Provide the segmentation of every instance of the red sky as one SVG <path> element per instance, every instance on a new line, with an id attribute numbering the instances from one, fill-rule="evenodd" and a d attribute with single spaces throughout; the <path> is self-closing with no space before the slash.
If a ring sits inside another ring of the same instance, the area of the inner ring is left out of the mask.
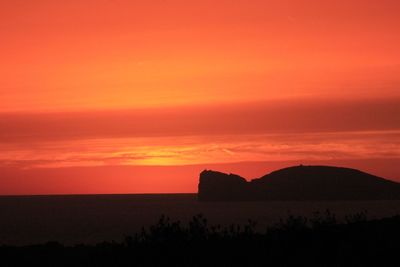
<path id="1" fill-rule="evenodd" d="M 17 0 L 3 2 L 0 11 L 0 150 L 0 194 L 195 192 L 198 173 L 203 167 L 235 172 L 251 178 L 290 164 L 311 164 L 322 163 L 357 167 L 400 181 L 400 172 L 396 167 L 400 160 L 400 37 L 400 4 L 395 0 L 301 1 L 296 0 L 250 1 L 239 0 L 169 1 L 78 0 L 64 1 L 37 0 L 31 2 Z"/>

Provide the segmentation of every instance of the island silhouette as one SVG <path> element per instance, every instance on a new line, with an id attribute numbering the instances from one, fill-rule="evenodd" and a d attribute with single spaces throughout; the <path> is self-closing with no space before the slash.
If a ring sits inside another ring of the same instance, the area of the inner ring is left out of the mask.
<path id="1" fill-rule="evenodd" d="M 281 169 L 270 173 L 259 178 L 248 181 L 239 175 L 222 173 L 210 170 L 204 170 L 200 175 L 198 190 L 198 199 L 201 201 L 260 201 L 275 200 L 279 201 L 283 200 L 288 201 L 329 201 L 352 200 L 400 200 L 400 183 L 396 182 L 355 169 L 349 168 L 329 166 L 307 166 L 301 165 Z"/>

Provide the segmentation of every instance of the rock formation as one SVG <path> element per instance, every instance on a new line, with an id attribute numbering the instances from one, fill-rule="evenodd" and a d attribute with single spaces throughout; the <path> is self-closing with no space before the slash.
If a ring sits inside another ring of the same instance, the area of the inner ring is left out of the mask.
<path id="1" fill-rule="evenodd" d="M 202 201 L 253 201 L 276 200 L 290 200 L 295 201 L 302 200 L 306 201 L 345 200 L 381 200 L 400 199 L 400 183 L 395 182 L 354 169 L 325 166 L 306 166 L 300 165 L 275 171 L 260 178 L 251 180 L 249 183 L 243 178 L 237 175 L 205 170 L 200 175 L 200 180 L 198 190 L 198 198 Z"/>

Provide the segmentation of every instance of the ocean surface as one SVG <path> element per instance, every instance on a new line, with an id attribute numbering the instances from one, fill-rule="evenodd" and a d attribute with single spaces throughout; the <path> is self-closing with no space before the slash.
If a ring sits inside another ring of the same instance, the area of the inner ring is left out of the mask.
<path id="1" fill-rule="evenodd" d="M 141 195 L 70 195 L 48 196 L 0 196 L 0 244 L 6 244 L 21 245 L 57 241 L 67 244 L 90 243 L 113 240 L 117 241 L 157 222 L 162 214 L 169 216 L 172 220 L 189 221 L 194 215 L 203 214 L 207 218 L 210 224 L 220 224 L 227 225 L 232 223 L 243 224 L 251 219 L 257 222 L 257 229 L 263 231 L 267 226 L 275 223 L 291 214 L 296 215 L 310 216 L 317 211 L 323 212 L 328 209 L 337 215 L 339 221 L 347 215 L 366 211 L 368 218 L 378 218 L 400 214 L 400 201 L 354 201 L 332 202 L 292 202 L 288 201 L 254 202 L 197 202 L 197 194 L 143 194 Z"/>

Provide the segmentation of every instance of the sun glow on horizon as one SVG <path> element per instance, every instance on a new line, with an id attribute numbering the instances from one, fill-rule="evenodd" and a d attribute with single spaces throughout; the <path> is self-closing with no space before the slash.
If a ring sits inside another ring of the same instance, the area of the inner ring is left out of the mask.
<path id="1" fill-rule="evenodd" d="M 4 145 L 0 146 L 4 152 L 0 157 L 1 166 L 18 166 L 24 169 L 37 168 L 58 168 L 63 167 L 123 165 L 158 166 L 180 166 L 198 164 L 207 164 L 237 162 L 266 161 L 287 161 L 302 160 L 306 161 L 315 160 L 339 160 L 381 158 L 400 158 L 400 144 L 396 142 L 383 140 L 400 140 L 400 131 L 367 131 L 363 132 L 311 133 L 301 136 L 297 134 L 249 135 L 225 135 L 212 137 L 200 136 L 168 137 L 94 139 L 69 141 L 40 142 L 40 148 L 28 149 L 17 144 Z"/>

